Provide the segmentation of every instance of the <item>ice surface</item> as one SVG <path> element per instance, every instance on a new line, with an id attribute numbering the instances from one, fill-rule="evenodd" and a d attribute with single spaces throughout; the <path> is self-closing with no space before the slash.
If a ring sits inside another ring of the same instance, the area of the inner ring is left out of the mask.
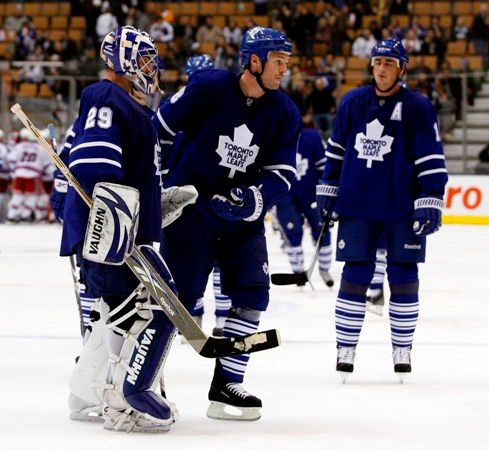
<path id="1" fill-rule="evenodd" d="M 336 289 L 325 288 L 317 273 L 314 279 L 315 293 L 308 287 L 272 287 L 271 304 L 262 321 L 261 328 L 277 327 L 282 334 L 283 344 L 277 349 L 252 355 L 244 387 L 264 400 L 263 417 L 259 422 L 243 423 L 214 421 L 205 417 L 207 394 L 214 362 L 200 357 L 188 346 L 175 342 L 165 371 L 169 398 L 177 403 L 182 417 L 170 432 L 162 435 L 130 435 L 108 432 L 99 425 L 69 422 L 67 408 L 68 380 L 81 344 L 78 321 L 68 260 L 57 256 L 60 227 L 55 225 L 0 225 L 0 402 L 0 449 L 20 449 L 201 449 L 489 449 L 489 227 L 448 225 L 429 240 L 428 263 L 421 266 L 420 317 L 412 356 L 413 372 L 401 386 L 393 372 L 387 318 L 368 314 L 357 351 L 355 371 L 347 384 L 341 385 L 335 370 L 334 306 Z M 287 259 L 280 249 L 278 236 L 268 230 L 271 272 L 289 272 Z M 214 324 L 211 302 L 206 300 L 207 310 L 204 325 L 209 332 Z M 337 281 L 342 267 L 335 262 L 331 272 Z M 307 260 L 313 250 L 308 236 L 305 240 Z"/>

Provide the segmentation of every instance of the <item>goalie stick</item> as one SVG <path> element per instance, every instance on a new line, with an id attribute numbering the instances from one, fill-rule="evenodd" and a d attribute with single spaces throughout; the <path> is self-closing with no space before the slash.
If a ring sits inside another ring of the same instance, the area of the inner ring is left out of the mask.
<path id="1" fill-rule="evenodd" d="M 274 329 L 242 336 L 222 338 L 208 336 L 198 325 L 176 296 L 147 259 L 138 246 L 134 246 L 133 251 L 124 261 L 172 322 L 187 340 L 194 350 L 204 357 L 217 358 L 255 352 L 277 347 L 280 343 L 280 337 L 278 331 Z M 43 136 L 22 110 L 21 106 L 17 103 L 10 109 L 18 118 L 33 134 L 38 142 L 49 155 L 57 167 L 88 206 L 92 206 L 92 200 L 60 158 Z"/>
<path id="2" fill-rule="evenodd" d="M 312 260 L 309 266 L 306 271 L 294 273 L 276 273 L 271 275 L 271 282 L 276 285 L 291 285 L 295 284 L 299 285 L 303 285 L 310 281 L 314 269 L 319 256 L 319 254 L 322 242 L 328 230 L 330 221 L 329 216 L 325 218 L 325 219 L 319 236 L 317 240 Z"/>

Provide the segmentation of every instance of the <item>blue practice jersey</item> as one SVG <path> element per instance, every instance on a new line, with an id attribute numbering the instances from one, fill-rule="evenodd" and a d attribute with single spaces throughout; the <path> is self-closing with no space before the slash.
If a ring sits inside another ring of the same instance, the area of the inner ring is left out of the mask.
<path id="1" fill-rule="evenodd" d="M 292 185 L 290 195 L 305 204 L 310 204 L 316 202 L 316 186 L 323 172 L 326 160 L 325 153 L 325 144 L 317 130 L 308 128 L 304 128 L 301 133 L 296 157 L 297 167 L 296 179 Z"/>
<path id="2" fill-rule="evenodd" d="M 328 142 L 326 153 L 327 159 L 323 179 L 325 184 L 339 187 L 336 211 L 345 217 L 369 220 L 397 220 L 410 217 L 414 209 L 414 201 L 420 197 L 443 197 L 445 185 L 448 179 L 435 110 L 429 101 L 419 94 L 401 87 L 397 93 L 389 97 L 376 97 L 375 88 L 371 85 L 355 89 L 346 94 L 339 106 L 332 134 Z"/>
<path id="3" fill-rule="evenodd" d="M 180 131 L 185 132 L 178 145 L 177 155 L 164 186 L 194 184 L 199 192 L 198 203 L 203 207 L 214 194 L 229 195 L 230 188 L 242 185 L 259 187 L 263 196 L 265 209 L 275 204 L 278 199 L 286 194 L 295 178 L 296 152 L 300 129 L 300 116 L 298 110 L 286 95 L 278 91 L 270 91 L 260 98 L 252 101 L 244 96 L 239 85 L 239 75 L 221 70 L 201 70 L 191 76 L 188 84 L 162 105 L 153 119 L 158 131 L 160 143 L 170 145 Z"/>
<path id="4" fill-rule="evenodd" d="M 90 196 L 95 184 L 102 181 L 126 185 L 138 189 L 140 196 L 140 218 L 137 239 L 141 241 L 158 241 L 161 219 L 159 164 L 160 149 L 151 119 L 152 111 L 136 102 L 119 86 L 107 80 L 103 80 L 84 89 L 81 98 L 79 116 L 73 125 L 71 146 L 68 161 L 70 170 Z M 70 187 L 66 198 L 61 249 L 62 256 L 75 253 L 77 244 L 84 240 L 89 210 L 74 189 Z"/>

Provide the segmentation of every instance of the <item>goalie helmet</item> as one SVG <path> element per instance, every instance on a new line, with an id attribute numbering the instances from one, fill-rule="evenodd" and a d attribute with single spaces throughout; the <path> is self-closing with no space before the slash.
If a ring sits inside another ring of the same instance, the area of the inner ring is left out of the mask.
<path id="1" fill-rule="evenodd" d="M 188 58 L 184 70 L 186 75 L 189 76 L 193 73 L 198 70 L 206 69 L 210 69 L 214 68 L 214 64 L 212 58 L 206 54 L 195 56 Z"/>
<path id="2" fill-rule="evenodd" d="M 371 54 L 371 64 L 372 66 L 376 57 L 389 57 L 395 59 L 399 61 L 399 67 L 402 68 L 406 66 L 409 62 L 409 58 L 407 52 L 405 48 L 401 42 L 395 39 L 386 39 L 378 42 L 373 48 Z"/>
<path id="3" fill-rule="evenodd" d="M 281 32 L 274 29 L 262 27 L 255 27 L 248 30 L 243 37 L 240 47 L 240 59 L 241 65 L 245 68 L 249 67 L 252 54 L 256 54 L 259 58 L 263 65 L 267 62 L 269 53 L 272 52 L 284 52 L 290 54 L 292 51 L 292 45 L 288 38 Z"/>
<path id="4" fill-rule="evenodd" d="M 148 33 L 130 26 L 123 26 L 106 35 L 102 43 L 100 51 L 100 55 L 105 64 L 118 75 L 127 77 L 137 90 L 146 94 L 151 94 L 156 92 L 158 88 L 158 82 L 160 78 L 160 72 L 163 68 L 162 62 L 158 55 L 157 49 L 154 42 L 151 38 Z"/>

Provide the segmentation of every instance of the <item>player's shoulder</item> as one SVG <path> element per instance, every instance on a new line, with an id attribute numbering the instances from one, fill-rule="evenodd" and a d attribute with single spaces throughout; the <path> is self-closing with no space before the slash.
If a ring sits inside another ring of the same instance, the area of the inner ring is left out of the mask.
<path id="1" fill-rule="evenodd" d="M 421 110 L 430 111 L 434 111 L 434 107 L 428 98 L 416 91 L 401 87 L 402 93 L 406 103 L 411 106 L 413 110 L 417 111 Z"/>
<path id="2" fill-rule="evenodd" d="M 128 110 L 132 104 L 136 105 L 137 103 L 131 99 L 127 92 L 122 89 L 119 85 L 108 80 L 102 80 L 90 85 L 83 90 L 81 98 L 81 102 L 93 106 L 108 106 L 114 109 Z"/>
<path id="3" fill-rule="evenodd" d="M 294 122 L 301 123 L 301 115 L 299 110 L 297 106 L 286 93 L 280 90 L 273 90 L 275 91 L 270 91 L 267 95 L 268 100 L 274 104 L 274 108 L 277 114 L 280 112 L 282 112 L 287 116 Z"/>
<path id="4" fill-rule="evenodd" d="M 237 75 L 230 71 L 218 69 L 203 69 L 194 72 L 189 78 L 189 83 L 195 86 L 204 85 L 206 88 L 210 88 L 214 87 L 219 88 L 223 88 L 227 85 L 237 81 Z"/>
<path id="5" fill-rule="evenodd" d="M 369 85 L 362 86 L 352 89 L 344 94 L 340 102 L 345 106 L 349 104 L 357 104 L 355 103 L 369 100 L 370 96 L 374 94 L 374 89 L 373 85 L 369 84 Z"/>

